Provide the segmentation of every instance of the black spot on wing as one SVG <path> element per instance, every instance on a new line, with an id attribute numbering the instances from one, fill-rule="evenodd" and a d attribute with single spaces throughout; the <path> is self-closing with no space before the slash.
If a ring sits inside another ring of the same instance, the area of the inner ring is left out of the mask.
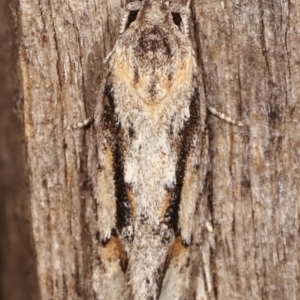
<path id="1" fill-rule="evenodd" d="M 132 128 L 134 127 L 130 127 L 128 131 L 129 133 L 129 135 L 131 138 L 134 137 L 135 133 L 134 129 Z"/>

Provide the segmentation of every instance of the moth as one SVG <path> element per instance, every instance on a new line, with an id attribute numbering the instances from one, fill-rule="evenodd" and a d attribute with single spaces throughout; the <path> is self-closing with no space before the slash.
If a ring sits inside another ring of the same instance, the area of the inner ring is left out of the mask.
<path id="1" fill-rule="evenodd" d="M 104 79 L 101 86 L 94 115 L 94 123 L 97 158 L 95 163 L 91 163 L 91 175 L 94 181 L 94 196 L 97 200 L 99 234 L 102 245 L 100 254 L 101 268 L 98 275 L 102 299 L 132 299 L 137 300 L 154 299 L 179 299 L 179 292 L 188 288 L 189 271 L 188 267 L 189 247 L 192 241 L 193 221 L 197 200 L 201 194 L 207 162 L 206 106 L 200 73 L 190 39 L 188 25 L 189 7 L 162 0 L 142 0 L 128 3 L 121 24 L 120 35 L 106 62 Z M 226 120 L 226 117 L 212 108 L 211 112 Z M 125 283 L 123 291 L 120 287 L 123 278 Z M 180 22 L 174 21 L 175 17 L 179 17 Z M 227 118 L 230 123 L 235 122 Z M 135 18 L 132 22 L 132 13 Z"/>

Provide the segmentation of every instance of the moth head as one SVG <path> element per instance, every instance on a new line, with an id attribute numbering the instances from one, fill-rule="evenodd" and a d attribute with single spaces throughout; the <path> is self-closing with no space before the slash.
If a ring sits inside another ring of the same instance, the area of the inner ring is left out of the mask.
<path id="1" fill-rule="evenodd" d="M 126 5 L 126 9 L 129 14 L 128 21 L 126 28 L 130 27 L 137 20 L 142 22 L 146 22 L 159 25 L 160 24 L 164 24 L 170 22 L 175 24 L 179 27 L 182 20 L 181 15 L 182 13 L 186 13 L 188 10 L 188 6 L 183 6 L 168 0 L 144 0 L 140 1 L 136 1 L 130 2 Z"/>

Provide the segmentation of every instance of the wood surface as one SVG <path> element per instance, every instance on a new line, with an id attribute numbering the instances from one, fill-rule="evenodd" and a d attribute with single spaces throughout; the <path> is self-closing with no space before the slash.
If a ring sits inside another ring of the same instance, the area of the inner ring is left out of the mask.
<path id="1" fill-rule="evenodd" d="M 209 139 L 210 172 L 205 182 L 204 194 L 197 202 L 196 224 L 192 249 L 189 293 L 177 299 L 218 300 L 249 299 L 300 300 L 299 277 L 300 273 L 299 258 L 300 128 L 300 2 L 293 0 L 226 0 L 222 1 L 196 0 L 191 3 L 191 35 L 200 69 L 207 103 L 244 124 L 241 129 L 208 114 L 207 124 Z M 20 83 L 22 105 L 18 113 L 25 121 L 13 133 L 9 126 L 3 136 L 19 134 L 26 140 L 26 159 L 21 163 L 14 161 L 12 152 L 8 151 L 2 160 L 12 162 L 3 166 L 3 173 L 13 169 L 17 176 L 29 181 L 30 198 L 15 196 L 5 198 L 6 211 L 1 213 L 5 224 L 5 238 L 15 235 L 16 239 L 2 255 L 3 259 L 19 260 L 20 271 L 29 268 L 28 274 L 38 274 L 30 279 L 21 277 L 23 296 L 7 288 L 17 271 L 5 272 L 5 264 L 1 265 L 3 299 L 41 299 L 45 300 L 100 299 L 102 293 L 94 268 L 100 263 L 97 221 L 97 203 L 91 196 L 91 186 L 87 166 L 87 158 L 91 140 L 89 130 L 69 131 L 66 126 L 83 120 L 92 114 L 103 72 L 103 61 L 112 49 L 117 38 L 124 1 L 86 0 L 81 1 L 43 0 L 21 0 L 13 6 L 19 50 Z M 16 210 L 25 212 L 30 208 L 27 227 L 17 222 L 11 214 Z M 16 141 L 10 149 L 22 148 L 22 141 Z M 22 190 L 12 179 L 10 189 Z M 30 239 L 33 232 L 34 249 L 28 247 Z M 11 113 L 11 109 L 0 111 L 6 116 Z M 37 284 L 38 296 L 33 296 Z M 22 253 L 28 253 L 21 260 Z"/>

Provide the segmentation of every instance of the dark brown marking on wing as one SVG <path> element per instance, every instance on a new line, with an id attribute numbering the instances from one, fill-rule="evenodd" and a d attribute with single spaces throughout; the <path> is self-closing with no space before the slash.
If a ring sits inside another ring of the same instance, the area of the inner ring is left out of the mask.
<path id="1" fill-rule="evenodd" d="M 132 221 L 132 216 L 129 199 L 126 191 L 126 187 L 124 179 L 124 175 L 123 152 L 123 136 L 121 128 L 121 124 L 115 112 L 115 108 L 113 92 L 113 87 L 109 85 L 105 87 L 104 96 L 104 110 L 103 115 L 104 129 L 109 132 L 110 140 L 108 141 L 111 145 L 113 156 L 114 177 L 115 185 L 116 207 L 116 225 L 120 233 L 124 227 L 131 225 Z"/>
<path id="2" fill-rule="evenodd" d="M 179 210 L 181 199 L 181 194 L 185 173 L 186 163 L 188 155 L 190 151 L 193 134 L 198 122 L 200 116 L 198 100 L 199 102 L 199 92 L 197 88 L 195 88 L 191 96 L 190 103 L 190 118 L 186 122 L 183 129 L 179 134 L 181 138 L 179 154 L 175 172 L 176 180 L 176 184 L 171 197 L 170 203 L 167 209 L 165 214 L 165 218 L 166 222 L 170 228 L 173 228 L 174 232 L 178 235 L 178 230 Z"/>

